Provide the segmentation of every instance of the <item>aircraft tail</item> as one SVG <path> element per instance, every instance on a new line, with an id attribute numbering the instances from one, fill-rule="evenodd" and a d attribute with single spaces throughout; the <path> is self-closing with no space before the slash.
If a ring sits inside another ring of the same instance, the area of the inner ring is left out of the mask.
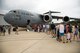
<path id="1" fill-rule="evenodd" d="M 51 13 L 49 14 L 54 13 L 60 13 L 62 12 L 54 11 L 48 11 L 50 12 L 46 12 L 42 14 L 48 14 Z"/>

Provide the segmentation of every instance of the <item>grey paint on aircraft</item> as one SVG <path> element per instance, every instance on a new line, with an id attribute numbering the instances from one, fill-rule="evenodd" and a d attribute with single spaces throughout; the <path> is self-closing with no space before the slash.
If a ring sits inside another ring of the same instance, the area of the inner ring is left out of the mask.
<path id="1" fill-rule="evenodd" d="M 5 21 L 3 17 L 5 16 L 1 15 L 0 16 L 0 25 L 11 25 L 9 24 Z"/>
<path id="2" fill-rule="evenodd" d="M 22 27 L 27 25 L 27 21 L 30 20 L 30 26 L 32 24 L 36 24 L 34 23 L 39 24 L 46 23 L 41 19 L 43 18 L 38 15 L 40 14 L 32 13 L 27 11 L 21 10 L 11 10 L 10 12 L 9 10 L 9 14 L 8 12 L 4 17 L 5 21 L 6 21 L 14 26 L 21 26 Z"/>

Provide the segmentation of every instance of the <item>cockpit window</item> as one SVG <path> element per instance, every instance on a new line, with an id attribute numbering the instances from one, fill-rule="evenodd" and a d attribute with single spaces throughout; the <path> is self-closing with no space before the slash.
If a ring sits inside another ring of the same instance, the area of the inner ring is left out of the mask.
<path id="1" fill-rule="evenodd" d="M 16 13 L 16 11 L 12 11 L 15 13 Z"/>
<path id="2" fill-rule="evenodd" d="M 9 12 L 17 13 L 17 11 L 13 10 Z"/>

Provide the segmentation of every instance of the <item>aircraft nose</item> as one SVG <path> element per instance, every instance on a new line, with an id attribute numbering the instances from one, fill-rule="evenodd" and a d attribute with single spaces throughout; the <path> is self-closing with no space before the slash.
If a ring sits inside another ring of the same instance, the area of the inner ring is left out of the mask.
<path id="1" fill-rule="evenodd" d="M 7 23 L 10 18 L 10 13 L 8 13 L 4 16 L 4 19 Z"/>
<path id="2" fill-rule="evenodd" d="M 12 13 L 8 13 L 4 16 L 4 20 L 9 23 L 11 22 L 13 15 Z"/>

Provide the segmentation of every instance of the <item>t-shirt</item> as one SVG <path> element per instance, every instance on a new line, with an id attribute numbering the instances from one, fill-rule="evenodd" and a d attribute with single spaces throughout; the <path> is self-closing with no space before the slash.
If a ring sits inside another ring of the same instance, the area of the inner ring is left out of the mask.
<path id="1" fill-rule="evenodd" d="M 64 33 L 64 26 L 65 25 L 61 24 L 59 26 L 59 31 L 60 33 Z"/>
<path id="2" fill-rule="evenodd" d="M 47 26 L 43 25 L 43 29 L 44 28 Z"/>
<path id="3" fill-rule="evenodd" d="M 49 25 L 46 25 L 46 28 L 49 28 Z"/>

